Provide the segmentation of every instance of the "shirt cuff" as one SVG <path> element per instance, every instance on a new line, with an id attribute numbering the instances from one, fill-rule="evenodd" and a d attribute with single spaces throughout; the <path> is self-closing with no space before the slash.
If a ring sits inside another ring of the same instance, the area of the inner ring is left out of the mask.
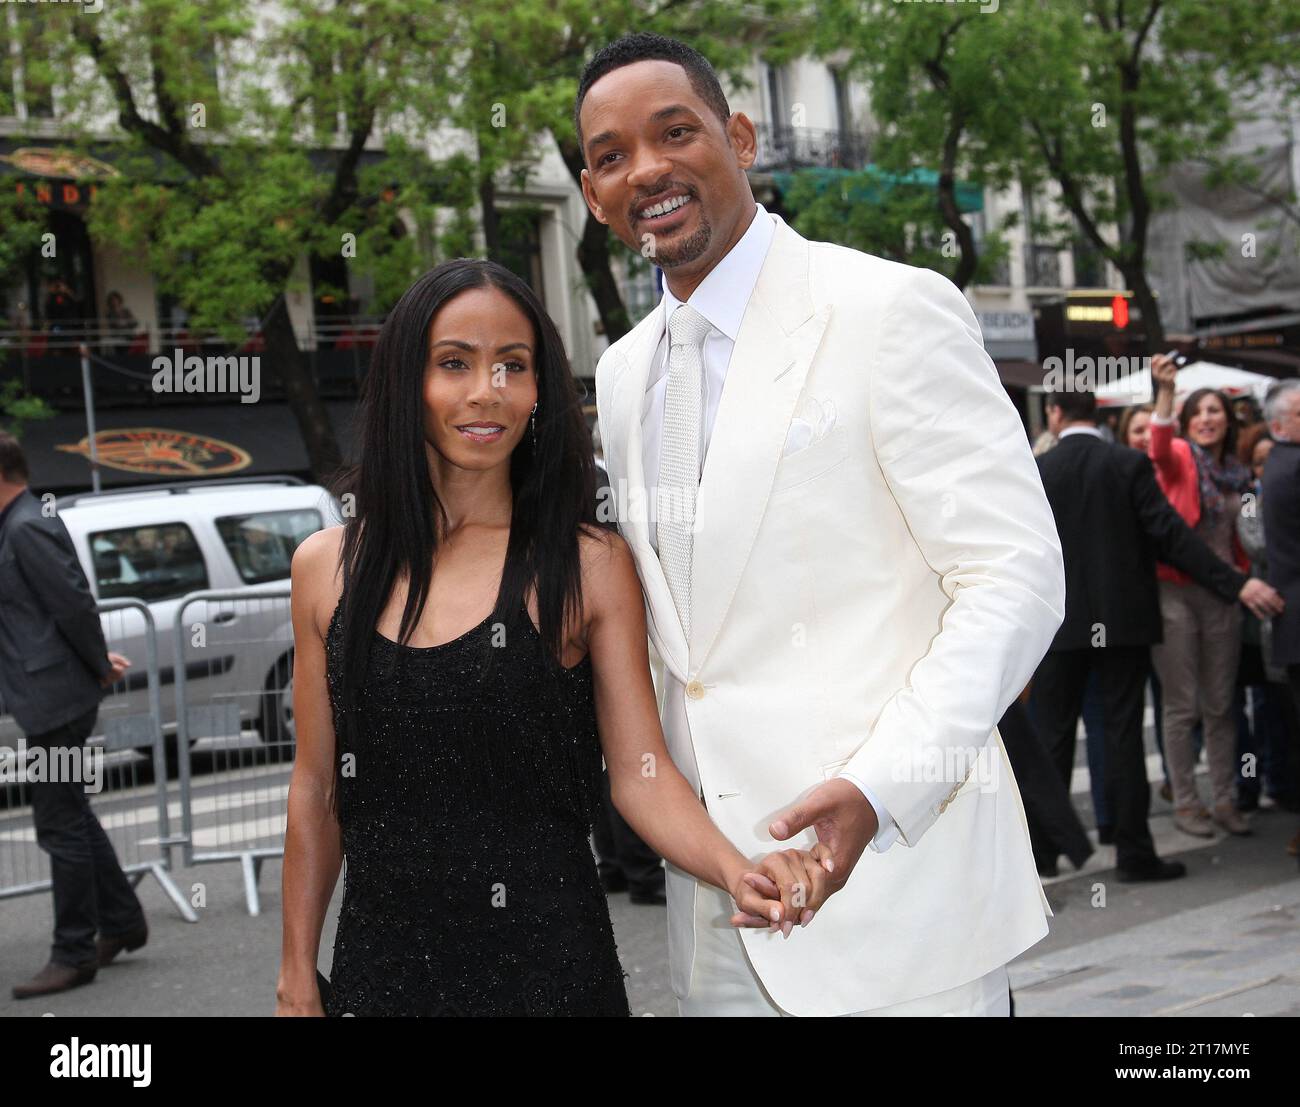
<path id="1" fill-rule="evenodd" d="M 1163 417 L 1152 411 L 1150 418 L 1151 425 L 1165 426 L 1169 426 L 1173 425 L 1177 422 L 1177 418 L 1172 415 L 1167 417 Z"/>
<path id="2" fill-rule="evenodd" d="M 853 783 L 863 794 L 877 814 L 878 820 L 878 830 L 868 845 L 874 852 L 882 853 L 898 839 L 900 833 L 897 824 L 887 809 L 872 790 L 859 778 L 851 773 L 842 771 L 838 776 Z"/>

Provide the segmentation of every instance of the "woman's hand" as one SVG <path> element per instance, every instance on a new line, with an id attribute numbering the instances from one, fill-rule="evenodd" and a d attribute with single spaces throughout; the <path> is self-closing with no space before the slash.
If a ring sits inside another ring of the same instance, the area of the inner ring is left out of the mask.
<path id="1" fill-rule="evenodd" d="M 313 987 L 309 990 L 291 990 L 277 987 L 275 1017 L 324 1017 L 325 1013 L 321 1002 L 319 990 L 315 987 L 313 981 Z"/>
<path id="2" fill-rule="evenodd" d="M 1151 358 L 1151 377 L 1157 390 L 1167 390 L 1172 393 L 1175 387 L 1177 367 L 1173 359 L 1163 354 L 1157 354 Z"/>
<path id="3" fill-rule="evenodd" d="M 811 850 L 791 849 L 773 852 L 762 859 L 753 871 L 743 873 L 732 893 L 740 911 L 729 920 L 735 927 L 780 927 L 784 937 L 788 938 L 796 921 L 806 927 L 832 892 L 828 875 L 832 870 L 831 849 L 818 841 Z"/>

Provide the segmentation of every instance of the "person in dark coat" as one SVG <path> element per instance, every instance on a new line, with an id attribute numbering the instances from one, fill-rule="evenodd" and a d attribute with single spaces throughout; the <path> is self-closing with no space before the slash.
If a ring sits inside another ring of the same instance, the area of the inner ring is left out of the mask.
<path id="1" fill-rule="evenodd" d="M 1286 671 L 1297 709 L 1300 714 L 1300 380 L 1288 379 L 1271 386 L 1265 401 L 1265 414 L 1275 445 L 1265 464 L 1262 476 L 1261 503 L 1269 581 L 1281 594 L 1286 602 L 1286 610 L 1274 617 L 1272 624 L 1272 663 Z M 1300 855 L 1300 832 L 1288 845 L 1288 852 Z M 1291 766 L 1300 765 L 1300 753 L 1293 744 L 1289 761 Z M 1294 795 L 1300 782 L 1292 780 L 1290 789 Z"/>
<path id="2" fill-rule="evenodd" d="M 70 764 L 93 731 L 104 691 L 122 677 L 130 661 L 107 649 L 96 605 L 66 527 L 27 487 L 28 468 L 18 440 L 0 431 L 0 700 L 25 734 L 26 749 L 46 752 L 50 764 Z M 138 949 L 148 939 L 145 914 L 90 803 L 82 780 L 43 779 L 29 782 L 38 845 L 49 854 L 56 928 L 49 961 L 33 979 L 12 988 L 16 999 L 47 995 L 87 983 L 123 949 Z"/>
<path id="3" fill-rule="evenodd" d="M 1150 460 L 1139 451 L 1105 441 L 1098 432 L 1095 394 L 1079 390 L 1050 393 L 1047 403 L 1049 426 L 1060 442 L 1037 460 L 1062 547 L 1066 582 L 1065 618 L 1032 681 L 1031 700 L 1036 727 L 1067 788 L 1074 762 L 1076 730 L 1088 673 L 1099 671 L 1104 709 L 1106 792 L 1113 818 L 1117 865 L 1120 881 L 1165 880 L 1185 875 L 1185 865 L 1158 858 L 1147 822 L 1150 798 L 1142 734 L 1144 691 L 1150 666 L 1150 648 L 1163 634 L 1154 566 L 1157 558 L 1184 570 L 1227 603 L 1241 601 L 1264 618 L 1282 608 L 1277 592 L 1262 581 L 1250 579 L 1215 555 L 1184 522 L 1160 490 Z"/>

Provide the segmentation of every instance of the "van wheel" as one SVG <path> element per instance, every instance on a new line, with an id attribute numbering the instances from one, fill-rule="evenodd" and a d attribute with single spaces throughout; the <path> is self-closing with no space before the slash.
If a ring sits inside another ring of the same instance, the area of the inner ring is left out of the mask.
<path id="1" fill-rule="evenodd" d="M 292 684 L 293 655 L 291 650 L 276 663 L 265 682 L 259 715 L 255 725 L 263 743 L 267 748 L 270 759 L 274 761 L 292 759 L 296 741 L 293 712 Z"/>

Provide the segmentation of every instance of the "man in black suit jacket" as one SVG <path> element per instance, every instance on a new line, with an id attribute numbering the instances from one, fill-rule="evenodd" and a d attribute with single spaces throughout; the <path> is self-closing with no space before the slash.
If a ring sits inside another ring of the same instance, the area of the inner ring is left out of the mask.
<path id="1" fill-rule="evenodd" d="M 1261 502 L 1268 580 L 1283 596 L 1288 607 L 1272 623 L 1272 663 L 1285 668 L 1300 716 L 1300 380 L 1288 379 L 1271 386 L 1265 402 L 1265 415 L 1275 444 L 1266 461 L 1262 476 Z M 1300 766 L 1300 751 L 1293 748 L 1289 759 L 1292 767 Z M 1290 847 L 1293 852 L 1300 851 L 1300 834 L 1296 834 Z M 1300 781 L 1291 781 L 1292 788 L 1300 789 Z"/>
<path id="2" fill-rule="evenodd" d="M 27 489 L 27 462 L 16 439 L 0 431 L 0 698 L 25 734 L 26 748 L 48 750 L 50 766 L 70 763 L 60 750 L 78 753 L 93 730 L 101 698 L 131 663 L 107 649 L 96 605 L 65 525 Z M 12 989 L 16 998 L 49 994 L 87 983 L 122 949 L 138 949 L 148 937 L 144 912 L 90 804 L 81 780 L 29 781 L 38 845 L 50 855 L 56 930 L 49 962 L 33 979 Z"/>
<path id="3" fill-rule="evenodd" d="M 1150 646 L 1163 638 L 1155 568 L 1157 558 L 1184 571 L 1228 603 L 1240 600 L 1259 614 L 1281 606 L 1275 591 L 1261 581 L 1249 579 L 1215 555 L 1184 522 L 1161 491 L 1150 460 L 1141 452 L 1102 440 L 1097 428 L 1095 395 L 1084 391 L 1061 391 L 1048 397 L 1049 427 L 1060 443 L 1037 459 L 1043 484 L 1054 514 L 1062 547 L 1066 584 L 1065 618 L 1034 677 L 1031 698 L 1037 728 L 1067 786 L 1073 766 L 1078 718 L 1090 668 L 1098 668 L 1104 705 L 1106 792 L 1113 812 L 1118 874 L 1122 881 L 1160 880 L 1183 876 L 1186 866 L 1157 858 L 1148 825 L 1149 793 L 1142 735 L 1144 689 L 1148 678 Z"/>

